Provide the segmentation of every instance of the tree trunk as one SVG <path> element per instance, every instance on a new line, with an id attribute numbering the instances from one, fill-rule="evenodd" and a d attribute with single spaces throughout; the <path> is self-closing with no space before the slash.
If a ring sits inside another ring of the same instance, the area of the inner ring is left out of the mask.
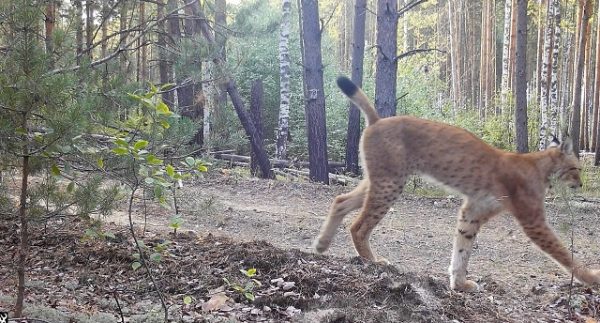
<path id="1" fill-rule="evenodd" d="M 375 105 L 380 116 L 387 117 L 396 115 L 396 90 L 397 68 L 397 43 L 398 7 L 397 0 L 377 0 L 377 53 L 376 64 L 375 87 Z"/>
<path id="2" fill-rule="evenodd" d="M 167 26 L 169 38 L 167 40 L 167 45 L 172 51 L 177 53 L 181 51 L 181 32 L 179 16 L 177 12 L 170 13 L 177 9 L 178 5 L 177 0 L 167 0 L 167 10 L 170 14 L 167 18 Z M 175 99 L 175 93 L 170 90 L 173 106 L 176 102 L 179 111 L 179 93 L 182 88 L 181 84 L 183 80 L 180 76 L 181 73 L 176 73 L 174 67 L 174 63 L 170 58 L 169 65 L 169 73 L 170 75 L 169 82 L 174 82 L 177 87 L 177 99 Z"/>
<path id="3" fill-rule="evenodd" d="M 527 52 L 527 0 L 517 0 L 517 25 L 515 61 L 516 72 L 515 87 L 515 123 L 517 150 L 520 153 L 525 153 L 529 151 L 528 146 L 527 97 L 526 50 Z"/>
<path id="4" fill-rule="evenodd" d="M 365 39 L 365 29 L 367 9 L 367 0 L 356 0 L 355 5 L 352 44 L 352 68 L 351 76 L 352 80 L 357 86 L 362 87 Z M 359 157 L 360 123 L 360 111 L 352 102 L 349 107 L 346 149 L 345 162 L 347 171 L 357 175 L 359 174 Z"/>
<path id="5" fill-rule="evenodd" d="M 94 0 L 87 0 L 86 3 L 86 52 L 88 56 L 90 61 L 93 59 L 92 49 L 94 32 Z"/>
<path id="6" fill-rule="evenodd" d="M 588 21 L 586 25 L 585 36 L 587 40 L 585 47 L 583 75 L 582 93 L 582 101 L 583 107 L 581 116 L 580 135 L 580 150 L 589 151 L 589 109 L 591 105 L 591 75 L 593 72 L 591 68 L 591 25 Z M 590 15 L 592 14 L 593 8 L 593 1 L 589 0 L 590 4 Z"/>
<path id="7" fill-rule="evenodd" d="M 287 159 L 287 145 L 289 129 L 289 111 L 291 94 L 290 85 L 290 69 L 289 42 L 291 23 L 291 0 L 282 0 L 282 15 L 279 46 L 280 80 L 280 101 L 276 150 L 276 155 L 278 159 Z"/>
<path id="8" fill-rule="evenodd" d="M 511 20 L 511 14 L 512 0 L 505 0 L 504 17 L 504 25 L 503 44 L 502 63 L 501 86 L 501 96 L 501 103 L 502 109 L 506 109 L 508 105 L 509 89 L 510 65 L 510 44 Z"/>
<path id="9" fill-rule="evenodd" d="M 561 21 L 560 8 L 560 0 L 548 0 L 551 10 L 549 10 L 549 14 L 553 15 L 552 23 L 554 24 L 553 29 L 552 52 L 551 61 L 549 97 L 549 130 L 556 136 L 560 136 L 559 125 L 559 120 L 560 112 L 559 105 L 558 88 L 559 50 L 561 38 L 560 39 L 561 33 L 560 25 Z"/>
<path id="10" fill-rule="evenodd" d="M 318 4 L 317 0 L 301 0 L 302 23 L 302 40 L 304 53 L 303 58 L 303 72 L 305 108 L 305 112 L 307 127 L 308 141 L 309 167 L 311 180 L 328 184 L 329 180 L 327 163 L 328 159 L 327 148 L 327 138 L 325 116 L 325 101 L 323 85 L 323 69 L 321 53 L 321 38 L 322 34 L 319 24 L 319 17 Z"/>
<path id="11" fill-rule="evenodd" d="M 46 54 L 51 58 L 50 61 L 52 61 L 53 53 L 54 49 L 53 48 L 53 32 L 55 25 L 56 3 L 53 1 L 49 1 L 46 6 L 45 15 L 44 22 L 45 20 L 45 44 Z"/>
<path id="12" fill-rule="evenodd" d="M 142 35 L 140 38 L 140 42 L 139 46 L 141 47 L 138 58 L 138 82 L 143 83 L 147 81 L 148 66 L 147 65 L 147 51 L 146 36 Z M 145 29 L 146 25 L 145 10 L 145 2 L 141 1 L 139 4 L 139 20 L 140 28 Z"/>
<path id="13" fill-rule="evenodd" d="M 81 0 L 73 0 L 73 5 L 75 9 L 75 20 L 74 27 L 76 35 L 76 60 L 78 65 L 82 64 L 81 63 L 81 57 L 83 53 L 83 17 L 83 8 Z"/>
<path id="14" fill-rule="evenodd" d="M 554 24 L 553 1 L 551 0 L 547 4 L 547 8 L 546 27 L 544 33 L 544 39 L 542 60 L 538 74 L 540 75 L 539 81 L 540 97 L 539 95 L 540 114 L 539 137 L 538 148 L 540 151 L 546 149 L 548 140 L 548 113 L 550 82 L 550 75 L 553 45 L 552 43 L 555 24 Z"/>
<path id="15" fill-rule="evenodd" d="M 591 1 L 587 0 L 579 0 L 579 7 L 581 11 L 579 26 L 579 32 L 577 48 L 575 71 L 574 72 L 573 99 L 572 103 L 573 109 L 573 113 L 571 121 L 571 134 L 573 141 L 573 148 L 577 156 L 579 156 L 580 145 L 579 138 L 580 140 L 581 110 L 582 85 L 584 61 L 585 57 L 585 48 L 587 40 L 585 31 L 591 15 L 590 6 Z"/>
<path id="16" fill-rule="evenodd" d="M 160 84 L 162 85 L 170 83 L 171 79 L 171 74 L 172 67 L 169 59 L 167 55 L 166 41 L 165 16 L 165 4 L 164 0 L 157 0 L 156 4 L 157 6 L 157 36 L 158 58 Z M 162 93 L 162 100 L 171 107 L 173 106 L 173 95 L 172 91 L 166 91 Z"/>
<path id="17" fill-rule="evenodd" d="M 227 54 L 226 51 L 227 33 L 226 8 L 226 0 L 215 0 L 214 19 L 215 40 L 216 48 L 222 60 L 226 61 Z M 223 78 L 219 78 L 219 80 L 216 84 L 215 99 L 216 99 L 215 103 L 214 118 L 221 118 L 219 112 L 225 110 L 227 102 L 227 94 L 224 88 Z"/>
<path id="18" fill-rule="evenodd" d="M 541 98 L 541 92 L 543 61 L 545 58 L 544 54 L 546 49 L 545 44 L 545 37 L 550 16 L 548 0 L 538 0 L 538 26 L 537 35 L 536 58 L 535 83 L 536 91 L 536 100 L 540 106 Z M 546 14 L 545 16 L 541 15 L 545 12 Z"/>
<path id="19" fill-rule="evenodd" d="M 128 2 L 124 0 L 121 6 L 119 22 L 119 47 L 124 46 L 127 42 L 128 32 L 124 31 L 127 29 L 128 7 Z M 120 52 L 119 65 L 119 69 L 124 82 L 126 83 L 129 81 L 128 56 L 128 52 L 124 50 Z"/>
<path id="20" fill-rule="evenodd" d="M 264 178 L 273 178 L 273 173 L 271 170 L 270 162 L 266 153 L 262 145 L 262 140 L 254 124 L 247 114 L 244 108 L 243 103 L 234 81 L 230 79 L 229 80 L 226 85 L 226 89 L 230 97 L 239 119 L 247 134 L 250 140 L 252 151 L 255 156 L 263 177 Z"/>
<path id="21" fill-rule="evenodd" d="M 264 143 L 263 139 L 264 133 L 264 129 L 262 119 L 263 100 L 264 94 L 263 82 L 260 80 L 255 80 L 252 82 L 251 93 L 250 114 L 252 121 L 255 125 L 258 138 L 261 149 L 264 149 Z M 253 176 L 258 176 L 260 168 L 258 160 L 255 153 L 252 151 L 251 158 L 251 172 Z M 260 172 L 262 178 L 270 178 L 270 172 L 265 174 Z"/>
<path id="22" fill-rule="evenodd" d="M 593 97 L 593 109 L 592 132 L 592 136 L 591 149 L 594 153 L 597 151 L 598 141 L 600 139 L 598 135 L 598 131 L 600 119 L 599 111 L 600 99 L 600 19 L 597 19 L 596 41 L 595 74 L 594 86 Z M 597 8 L 598 12 L 600 12 L 600 2 Z"/>

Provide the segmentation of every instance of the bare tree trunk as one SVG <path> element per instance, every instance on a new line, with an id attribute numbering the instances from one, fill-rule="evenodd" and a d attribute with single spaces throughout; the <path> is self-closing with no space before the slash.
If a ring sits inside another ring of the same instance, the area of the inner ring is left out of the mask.
<path id="1" fill-rule="evenodd" d="M 527 87 L 526 62 L 527 40 L 527 0 L 517 0 L 517 25 L 515 61 L 516 71 L 515 90 L 515 99 L 516 103 L 515 112 L 515 123 L 517 150 L 520 153 L 525 153 L 529 151 L 528 146 L 528 134 L 527 99 L 527 95 L 526 91 Z"/>
<path id="2" fill-rule="evenodd" d="M 145 83 L 148 79 L 147 51 L 146 36 L 142 35 L 140 38 L 140 47 L 141 45 L 138 63 L 138 68 L 139 74 L 138 81 L 141 83 Z M 141 1 L 139 4 L 139 22 L 142 29 L 144 29 L 146 25 L 145 8 L 145 2 Z"/>
<path id="3" fill-rule="evenodd" d="M 171 80 L 172 68 L 170 61 L 167 55 L 167 50 L 165 20 L 165 4 L 164 0 L 157 0 L 156 4 L 157 6 L 157 36 L 158 58 L 160 85 L 169 84 Z M 172 91 L 165 91 L 162 95 L 162 99 L 168 106 L 172 107 L 174 103 Z"/>
<path id="4" fill-rule="evenodd" d="M 92 60 L 93 56 L 92 52 L 93 52 L 92 48 L 94 32 L 94 8 L 95 0 L 87 0 L 86 3 L 86 51 L 90 61 Z"/>
<path id="5" fill-rule="evenodd" d="M 552 10 L 553 20 L 554 27 L 553 28 L 552 54 L 551 63 L 551 72 L 550 70 L 551 78 L 550 82 L 549 109 L 550 129 L 554 135 L 559 136 L 560 132 L 559 130 L 561 126 L 559 122 L 563 115 L 564 105 L 559 106 L 558 86 L 559 54 L 559 50 L 561 39 L 561 32 L 560 25 L 561 21 L 560 8 L 560 0 L 549 0 L 549 6 L 551 2 Z M 568 49 L 563 56 L 567 56 Z"/>
<path id="6" fill-rule="evenodd" d="M 585 47 L 583 75 L 582 93 L 582 103 L 583 105 L 581 117 L 580 134 L 580 150 L 589 151 L 589 109 L 592 105 L 591 96 L 591 76 L 593 72 L 591 68 L 591 25 L 588 21 L 586 25 L 585 36 L 587 40 Z M 593 0 L 590 0 L 590 16 L 593 9 Z"/>
<path id="7" fill-rule="evenodd" d="M 546 149 L 548 140 L 548 113 L 550 82 L 550 74 L 552 57 L 554 25 L 553 2 L 550 0 L 547 4 L 547 9 L 546 26 L 544 34 L 543 57 L 538 73 L 540 75 L 538 88 L 540 89 L 539 103 L 540 107 L 540 127 L 538 147 L 539 151 Z"/>
<path id="8" fill-rule="evenodd" d="M 53 1 L 49 1 L 46 6 L 45 15 L 45 39 L 44 37 L 45 43 L 45 47 L 47 55 L 52 59 L 54 49 L 53 48 L 53 32 L 55 25 L 56 3 Z"/>
<path id="9" fill-rule="evenodd" d="M 591 1 L 587 0 L 580 0 L 579 2 L 581 13 L 581 17 L 578 30 L 579 30 L 578 45 L 576 59 L 576 65 L 574 81 L 573 98 L 572 104 L 573 108 L 573 113 L 571 123 L 571 134 L 573 141 L 574 150 L 577 156 L 579 156 L 580 144 L 580 133 L 579 133 L 581 121 L 581 109 L 582 87 L 583 71 L 585 55 L 585 48 L 587 40 L 585 31 L 589 22 L 591 14 L 591 9 L 590 7 Z"/>
<path id="10" fill-rule="evenodd" d="M 593 109 L 592 132 L 592 136 L 591 149 L 594 153 L 597 151 L 598 141 L 599 140 L 598 131 L 600 119 L 599 111 L 600 99 L 600 19 L 597 19 L 596 41 L 595 74 L 594 84 L 593 99 Z M 598 12 L 600 12 L 600 2 L 597 8 Z"/>
<path id="11" fill-rule="evenodd" d="M 357 86 L 362 87 L 365 38 L 365 29 L 367 9 L 367 0 L 356 0 L 355 5 L 352 44 L 352 68 L 351 76 L 352 80 Z M 354 104 L 350 104 L 348 119 L 346 150 L 345 160 L 346 170 L 356 175 L 359 175 L 359 155 L 360 125 L 360 111 Z"/>
<path id="12" fill-rule="evenodd" d="M 461 16 L 460 7 L 463 0 L 459 0 L 457 5 L 456 1 L 448 1 L 448 11 L 450 34 L 450 61 L 451 83 L 451 95 L 453 107 L 453 111 L 456 115 L 457 108 L 462 108 L 464 105 L 462 83 L 462 73 L 463 75 L 461 60 L 462 56 L 461 51 Z"/>
<path id="13" fill-rule="evenodd" d="M 536 97 L 537 102 L 541 105 L 541 92 L 543 61 L 545 58 L 544 54 L 546 49 L 545 44 L 545 37 L 547 29 L 547 22 L 544 24 L 545 20 L 549 22 L 550 16 L 548 0 L 538 0 L 538 26 L 537 35 L 536 58 L 536 71 L 535 75 Z M 541 14 L 545 12 L 547 14 L 544 16 Z"/>
<path id="14" fill-rule="evenodd" d="M 119 47 L 124 46 L 127 42 L 128 32 L 126 32 L 127 27 L 128 9 L 128 2 L 124 0 L 121 5 L 119 23 Z M 120 68 L 120 72 L 124 81 L 124 82 L 128 82 L 129 78 L 128 58 L 128 54 L 125 50 L 120 52 L 120 59 L 119 63 Z"/>
<path id="15" fill-rule="evenodd" d="M 501 103 L 502 109 L 506 109 L 508 105 L 509 89 L 510 65 L 510 44 L 511 20 L 511 14 L 512 0 L 505 0 L 504 17 L 504 25 L 503 44 L 502 63 L 501 86 Z"/>
<path id="16" fill-rule="evenodd" d="M 276 150 L 276 155 L 278 159 L 287 159 L 287 145 L 289 129 L 289 111 L 291 94 L 290 85 L 290 67 L 291 63 L 289 53 L 289 42 L 291 23 L 291 0 L 282 0 L 282 15 L 280 35 L 279 46 L 280 78 L 280 101 Z"/>
<path id="17" fill-rule="evenodd" d="M 168 47 L 172 51 L 177 53 L 181 51 L 181 37 L 182 39 L 180 24 L 179 13 L 171 13 L 178 8 L 178 0 L 167 0 L 167 10 L 170 14 L 167 18 L 167 27 L 169 36 L 166 42 Z M 180 91 L 184 90 L 182 84 L 182 78 L 178 75 L 182 73 L 176 73 L 174 66 L 174 61 L 170 59 L 168 66 L 169 66 L 169 82 L 173 82 L 176 84 L 177 88 L 176 92 L 170 91 L 174 107 L 176 103 L 179 111 L 180 109 L 179 100 L 179 95 Z"/>
<path id="18" fill-rule="evenodd" d="M 319 25 L 319 17 L 318 4 L 317 0 L 301 0 L 302 24 L 302 42 L 304 51 L 303 58 L 303 71 L 305 107 L 308 137 L 308 146 L 310 179 L 327 184 L 329 183 L 328 168 L 327 139 L 325 116 L 325 99 L 323 89 L 323 69 L 321 53 L 321 40 L 322 32 Z"/>
<path id="19" fill-rule="evenodd" d="M 396 90 L 397 68 L 397 45 L 398 7 L 397 0 L 377 0 L 377 53 L 375 83 L 375 105 L 381 117 L 387 117 L 396 115 Z"/>
<path id="20" fill-rule="evenodd" d="M 249 111 L 252 121 L 255 125 L 259 143 L 264 150 L 263 141 L 264 129 L 262 119 L 263 100 L 264 94 L 263 84 L 261 80 L 253 80 L 251 88 L 251 96 L 250 111 Z M 253 151 L 251 157 L 251 172 L 253 176 L 257 176 L 259 172 L 260 168 L 258 159 Z M 270 178 L 270 172 L 266 174 L 261 172 L 261 178 Z"/>
<path id="21" fill-rule="evenodd" d="M 81 57 L 83 53 L 83 22 L 82 18 L 83 14 L 83 8 L 81 0 L 73 0 L 73 5 L 75 9 L 75 22 L 74 26 L 76 35 L 76 56 L 77 64 L 80 65 L 81 63 Z"/>

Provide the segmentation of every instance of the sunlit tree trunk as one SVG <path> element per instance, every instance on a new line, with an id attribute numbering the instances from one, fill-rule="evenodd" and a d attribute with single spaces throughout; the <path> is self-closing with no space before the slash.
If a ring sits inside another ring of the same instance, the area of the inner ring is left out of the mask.
<path id="1" fill-rule="evenodd" d="M 289 111 L 291 95 L 290 84 L 290 67 L 291 63 L 289 53 L 289 42 L 291 23 L 291 0 L 282 0 L 282 17 L 280 30 L 279 47 L 280 79 L 280 100 L 277 137 L 276 152 L 277 159 L 287 159 L 287 145 L 289 129 Z"/>
<path id="2" fill-rule="evenodd" d="M 585 47 L 582 92 L 582 103 L 583 107 L 581 111 L 580 140 L 580 150 L 589 151 L 589 117 L 590 113 L 589 110 L 592 105 L 591 96 L 591 92 L 592 76 L 593 72 L 591 68 L 591 31 L 592 27 L 589 21 L 586 26 L 585 35 L 586 39 L 587 39 Z M 590 10 L 593 10 L 593 0 L 589 0 L 590 4 Z"/>
<path id="3" fill-rule="evenodd" d="M 158 58 L 160 85 L 170 83 L 171 79 L 171 72 L 172 68 L 167 53 L 165 19 L 165 4 L 164 0 L 157 0 L 156 4 L 157 6 L 157 36 Z M 168 106 L 173 106 L 173 95 L 172 91 L 166 91 L 162 93 L 162 99 Z"/>
<path id="4" fill-rule="evenodd" d="M 309 171 L 311 180 L 329 184 L 328 166 L 327 139 L 325 117 L 325 99 L 323 91 L 323 69 L 321 53 L 321 39 L 322 33 L 320 29 L 318 4 L 317 0 L 301 0 L 301 8 L 302 40 L 304 53 L 303 56 L 303 72 L 305 109 L 308 137 Z"/>
<path id="5" fill-rule="evenodd" d="M 538 21 L 536 55 L 536 62 L 535 79 L 534 83 L 536 87 L 536 100 L 540 105 L 541 99 L 541 88 L 542 80 L 541 82 L 542 74 L 543 64 L 545 49 L 545 37 L 547 28 L 544 27 L 548 25 L 547 24 L 546 20 L 550 19 L 548 9 L 549 8 L 547 0 L 537 0 L 538 6 Z"/>
<path id="6" fill-rule="evenodd" d="M 527 0 L 517 0 L 517 7 L 516 11 L 517 19 L 515 54 L 515 67 L 516 71 L 515 86 L 515 123 L 517 150 L 520 153 L 525 153 L 529 151 L 528 146 L 528 142 L 527 91 L 526 56 L 527 48 Z"/>
<path id="7" fill-rule="evenodd" d="M 387 117 L 396 115 L 396 104 L 397 54 L 397 36 L 398 18 L 397 14 L 398 6 L 397 0 L 377 0 L 377 53 L 376 64 L 375 87 L 375 105 L 381 117 Z"/>
<path id="8" fill-rule="evenodd" d="M 547 147 L 548 127 L 549 122 L 548 117 L 548 113 L 550 82 L 550 74 L 553 45 L 552 43 L 553 39 L 554 27 L 553 0 L 547 2 L 547 8 L 546 25 L 544 33 L 543 49 L 543 53 L 538 73 L 540 75 L 539 80 L 540 86 L 539 84 L 540 94 L 539 98 L 540 112 L 540 122 L 538 148 L 539 150 L 543 150 Z"/>
<path id="9" fill-rule="evenodd" d="M 561 21 L 560 10 L 560 0 L 549 0 L 549 6 L 551 6 L 548 13 L 553 15 L 552 46 L 551 66 L 550 73 L 549 102 L 549 128 L 552 134 L 558 136 L 560 135 L 559 128 L 559 115 L 560 111 L 559 104 L 558 87 L 559 53 L 561 38 L 561 32 L 560 25 Z"/>
<path id="10" fill-rule="evenodd" d="M 595 75 L 593 97 L 592 139 L 591 144 L 591 151 L 595 152 L 597 150 L 598 142 L 598 131 L 600 119 L 599 111 L 600 99 L 600 19 L 596 19 L 597 24 L 596 37 L 596 45 L 595 68 Z M 597 11 L 600 12 L 600 2 L 597 7 Z"/>
<path id="11" fill-rule="evenodd" d="M 449 43 L 450 41 L 450 62 L 451 84 L 451 100 L 452 100 L 454 115 L 458 107 L 462 108 L 464 104 L 463 95 L 463 82 L 462 78 L 463 74 L 462 67 L 462 54 L 461 29 L 462 23 L 460 8 L 462 0 L 456 1 L 448 1 L 448 14 L 450 34 Z"/>
<path id="12" fill-rule="evenodd" d="M 573 110 L 570 129 L 573 141 L 574 151 L 579 157 L 580 143 L 581 107 L 582 95 L 583 71 L 585 56 L 585 49 L 587 41 L 586 32 L 587 27 L 591 14 L 591 1 L 587 0 L 579 0 L 580 17 L 577 22 L 579 26 L 578 31 L 579 34 L 578 39 L 575 70 L 574 73 L 573 98 L 572 102 Z"/>
<path id="13" fill-rule="evenodd" d="M 509 91 L 510 63 L 510 36 L 512 24 L 511 23 L 511 16 L 512 0 L 505 0 L 504 15 L 504 24 L 502 62 L 501 83 L 501 87 L 500 91 L 501 105 L 502 109 L 506 108 L 508 104 Z"/>
<path id="14" fill-rule="evenodd" d="M 352 47 L 352 60 L 351 65 L 352 73 L 351 77 L 353 82 L 360 87 L 362 86 L 365 39 L 365 29 L 367 9 L 367 0 L 356 0 L 355 3 L 353 28 Z M 350 104 L 348 116 L 348 123 L 345 162 L 346 166 L 346 170 L 356 175 L 359 175 L 359 152 L 360 126 L 360 111 L 354 104 Z"/>
<path id="15" fill-rule="evenodd" d="M 81 61 L 81 57 L 83 53 L 83 27 L 84 29 L 83 22 L 83 8 L 81 0 L 73 0 L 73 5 L 75 9 L 75 15 L 74 19 L 75 19 L 74 27 L 76 35 L 76 56 L 77 64 L 80 65 Z"/>
<path id="16" fill-rule="evenodd" d="M 45 47 L 47 55 L 52 57 L 53 53 L 53 33 L 55 25 L 56 4 L 53 0 L 46 3 L 45 18 L 44 17 L 45 25 Z"/>
<path id="17" fill-rule="evenodd" d="M 142 35 L 140 38 L 140 42 L 139 44 L 140 48 L 138 56 L 138 81 L 141 83 L 145 83 L 148 79 L 147 75 L 148 71 L 147 58 L 147 51 L 146 36 Z M 145 28 L 146 24 L 145 2 L 141 1 L 139 4 L 139 23 L 141 28 Z"/>

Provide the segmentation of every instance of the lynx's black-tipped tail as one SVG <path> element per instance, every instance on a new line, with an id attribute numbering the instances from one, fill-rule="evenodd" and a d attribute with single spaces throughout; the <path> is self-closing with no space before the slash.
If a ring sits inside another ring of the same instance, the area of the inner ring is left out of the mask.
<path id="1" fill-rule="evenodd" d="M 363 91 L 358 87 L 348 78 L 344 76 L 340 76 L 337 80 L 337 84 L 342 91 L 365 115 L 367 123 L 367 126 L 371 125 L 378 121 L 380 118 L 377 112 Z"/>

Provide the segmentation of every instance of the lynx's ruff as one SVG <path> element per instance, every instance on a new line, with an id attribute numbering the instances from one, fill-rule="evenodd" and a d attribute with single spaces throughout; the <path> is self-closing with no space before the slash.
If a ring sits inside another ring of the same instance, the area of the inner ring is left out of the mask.
<path id="1" fill-rule="evenodd" d="M 514 216 L 533 243 L 562 266 L 578 280 L 587 284 L 600 283 L 600 271 L 591 270 L 572 258 L 571 252 L 563 245 L 546 221 L 544 209 L 544 198 L 551 176 L 556 176 L 572 188 L 581 188 L 579 163 L 573 152 L 571 141 L 567 139 L 562 144 L 555 139 L 546 151 L 523 154 L 507 152 L 492 147 L 465 130 L 441 123 L 407 116 L 402 116 L 380 119 L 376 111 L 362 90 L 345 77 L 340 77 L 337 82 L 342 91 L 359 107 L 366 116 L 367 124 L 361 139 L 361 148 L 365 177 L 353 191 L 336 197 L 315 244 L 316 251 L 321 253 L 327 250 L 337 229 L 346 214 L 363 207 L 350 229 L 355 249 L 359 255 L 373 261 L 388 262 L 374 255 L 369 243 L 370 234 L 386 214 L 403 189 L 408 176 L 412 174 L 423 174 L 464 195 L 464 203 L 459 212 L 449 272 L 451 289 L 473 291 L 478 289 L 477 283 L 466 279 L 467 265 L 472 249 L 473 241 L 482 225 L 503 210 L 507 210 Z"/>

